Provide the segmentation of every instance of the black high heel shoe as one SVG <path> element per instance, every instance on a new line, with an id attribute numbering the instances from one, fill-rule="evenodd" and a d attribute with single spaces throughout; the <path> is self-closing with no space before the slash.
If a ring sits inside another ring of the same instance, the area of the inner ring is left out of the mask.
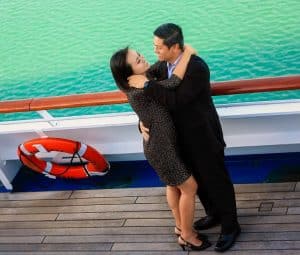
<path id="1" fill-rule="evenodd" d="M 188 250 L 191 250 L 200 251 L 205 249 L 211 246 L 211 243 L 206 239 L 207 240 L 203 239 L 205 240 L 198 239 L 202 241 L 201 245 L 198 246 L 188 242 L 185 240 L 180 236 L 179 235 L 178 242 L 179 244 L 183 250 L 184 251 L 185 251 L 187 247 Z"/>
<path id="2" fill-rule="evenodd" d="M 197 239 L 202 240 L 208 240 L 208 236 L 204 234 L 200 233 L 196 231 L 195 231 L 197 234 Z M 179 227 L 175 226 L 175 231 L 174 231 L 176 236 L 179 237 L 181 234 L 181 229 Z"/>

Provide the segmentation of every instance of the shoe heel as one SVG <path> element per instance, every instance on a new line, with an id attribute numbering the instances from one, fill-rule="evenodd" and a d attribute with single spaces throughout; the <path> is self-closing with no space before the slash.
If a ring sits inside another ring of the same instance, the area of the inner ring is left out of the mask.
<path id="1" fill-rule="evenodd" d="M 201 240 L 202 242 L 202 244 L 198 246 L 195 245 L 189 242 L 188 242 L 185 240 L 180 236 L 179 235 L 178 242 L 179 244 L 182 248 L 184 252 L 186 248 L 189 250 L 196 251 L 200 251 L 205 249 L 211 246 L 211 243 L 207 240 Z M 183 243 L 179 242 L 179 240 L 183 241 Z"/>

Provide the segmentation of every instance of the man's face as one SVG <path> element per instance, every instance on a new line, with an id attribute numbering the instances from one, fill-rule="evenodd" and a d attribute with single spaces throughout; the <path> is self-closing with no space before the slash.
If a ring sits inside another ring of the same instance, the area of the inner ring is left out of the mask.
<path id="1" fill-rule="evenodd" d="M 174 51 L 175 45 L 174 45 L 169 48 L 165 45 L 163 43 L 163 39 L 160 38 L 156 36 L 154 36 L 153 45 L 154 43 L 154 51 L 158 58 L 158 60 L 162 61 L 166 61 L 170 62 L 174 57 Z"/>

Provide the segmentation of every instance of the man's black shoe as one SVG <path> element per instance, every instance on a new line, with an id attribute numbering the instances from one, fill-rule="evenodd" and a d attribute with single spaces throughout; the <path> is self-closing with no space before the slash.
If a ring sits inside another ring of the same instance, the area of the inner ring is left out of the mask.
<path id="1" fill-rule="evenodd" d="M 240 226 L 238 226 L 232 233 L 228 234 L 221 234 L 218 240 L 214 249 L 215 251 L 219 252 L 223 252 L 231 248 L 235 242 L 236 239 L 239 235 L 241 231 Z"/>
<path id="2" fill-rule="evenodd" d="M 202 218 L 201 218 L 195 222 L 193 226 L 195 230 L 204 230 L 220 224 L 220 220 L 217 218 L 213 216 L 209 216 L 209 215 Z"/>

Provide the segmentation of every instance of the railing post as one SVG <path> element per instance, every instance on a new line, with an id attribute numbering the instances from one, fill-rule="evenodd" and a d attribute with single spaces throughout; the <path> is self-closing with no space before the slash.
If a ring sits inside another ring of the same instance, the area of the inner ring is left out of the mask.
<path id="1" fill-rule="evenodd" d="M 41 110 L 36 112 L 52 126 L 57 126 L 58 124 L 58 122 L 56 121 L 54 121 L 54 117 L 47 111 L 45 110 Z"/>

